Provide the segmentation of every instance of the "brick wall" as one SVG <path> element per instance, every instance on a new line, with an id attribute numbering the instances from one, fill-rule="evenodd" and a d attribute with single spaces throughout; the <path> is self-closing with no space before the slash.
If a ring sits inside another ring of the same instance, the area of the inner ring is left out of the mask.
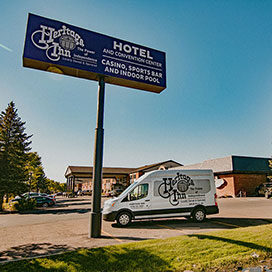
<path id="1" fill-rule="evenodd" d="M 225 180 L 225 184 L 219 189 L 216 189 L 216 194 L 217 192 L 218 197 L 225 197 L 230 196 L 234 197 L 235 195 L 234 183 L 234 179 L 233 175 L 220 175 L 219 174 L 218 179 L 223 179 Z"/>
<path id="2" fill-rule="evenodd" d="M 138 171 L 140 172 L 136 172 L 130 175 L 130 179 L 129 183 L 134 183 L 136 179 L 137 179 L 144 174 L 142 171 Z"/>
<path id="3" fill-rule="evenodd" d="M 241 190 L 245 191 L 247 196 L 251 196 L 255 195 L 255 190 L 257 186 L 265 182 L 266 182 L 266 175 L 264 174 L 229 174 L 227 175 L 216 175 L 219 179 L 223 179 L 226 181 L 225 185 L 221 188 L 216 190 L 217 192 L 218 197 L 226 196 L 230 196 L 234 197 L 238 195 Z"/>
<path id="4" fill-rule="evenodd" d="M 243 188 L 246 192 L 248 196 L 253 195 L 255 194 L 255 190 L 257 186 L 265 182 L 266 182 L 266 175 L 264 174 L 236 174 L 234 175 L 235 183 L 235 195 L 237 195 Z"/>

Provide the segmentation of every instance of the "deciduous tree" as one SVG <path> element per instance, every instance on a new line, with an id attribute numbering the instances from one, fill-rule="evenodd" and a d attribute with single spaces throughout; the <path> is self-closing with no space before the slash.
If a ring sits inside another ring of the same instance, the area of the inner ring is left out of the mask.
<path id="1" fill-rule="evenodd" d="M 48 179 L 46 179 L 47 183 L 47 186 L 48 192 L 53 193 L 58 192 L 62 192 L 66 191 L 66 184 L 60 183 L 51 179 L 46 178 Z"/>
<path id="2" fill-rule="evenodd" d="M 28 182 L 27 182 L 29 189 L 29 191 L 35 191 L 37 192 L 46 190 L 46 178 L 42 164 L 41 159 L 37 152 L 30 152 L 26 155 L 28 156 L 26 165 L 26 169 L 28 173 Z"/>

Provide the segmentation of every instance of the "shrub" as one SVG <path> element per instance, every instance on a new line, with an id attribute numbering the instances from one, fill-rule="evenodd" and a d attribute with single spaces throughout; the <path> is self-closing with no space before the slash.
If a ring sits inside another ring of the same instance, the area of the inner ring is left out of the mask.
<path id="1" fill-rule="evenodd" d="M 17 209 L 15 207 L 16 202 L 10 202 L 5 205 L 9 205 L 8 206 L 6 210 L 7 211 L 17 211 Z"/>
<path id="2" fill-rule="evenodd" d="M 2 206 L 2 210 L 5 211 L 10 211 L 10 205 L 7 203 L 3 203 Z"/>
<path id="3" fill-rule="evenodd" d="M 17 211 L 26 211 L 33 210 L 36 206 L 36 200 L 32 198 L 21 198 L 20 200 L 19 198 L 17 202 L 15 202 L 14 206 Z"/>

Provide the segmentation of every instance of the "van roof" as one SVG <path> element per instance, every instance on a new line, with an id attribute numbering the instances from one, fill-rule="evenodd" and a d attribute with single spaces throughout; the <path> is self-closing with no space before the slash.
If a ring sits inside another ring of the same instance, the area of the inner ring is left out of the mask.
<path id="1" fill-rule="evenodd" d="M 210 169 L 175 169 L 171 170 L 157 170 L 149 172 L 145 174 L 145 177 L 159 174 L 159 173 L 163 174 L 172 175 L 170 174 L 183 173 L 192 176 L 194 176 L 213 175 L 213 171 Z"/>

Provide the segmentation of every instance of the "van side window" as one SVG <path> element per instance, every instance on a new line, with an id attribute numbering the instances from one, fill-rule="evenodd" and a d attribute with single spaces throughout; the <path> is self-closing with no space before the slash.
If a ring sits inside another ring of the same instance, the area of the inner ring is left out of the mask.
<path id="1" fill-rule="evenodd" d="M 148 195 L 148 184 L 140 184 L 140 185 L 134 188 L 128 195 L 128 201 L 132 201 L 144 198 L 145 197 Z"/>

